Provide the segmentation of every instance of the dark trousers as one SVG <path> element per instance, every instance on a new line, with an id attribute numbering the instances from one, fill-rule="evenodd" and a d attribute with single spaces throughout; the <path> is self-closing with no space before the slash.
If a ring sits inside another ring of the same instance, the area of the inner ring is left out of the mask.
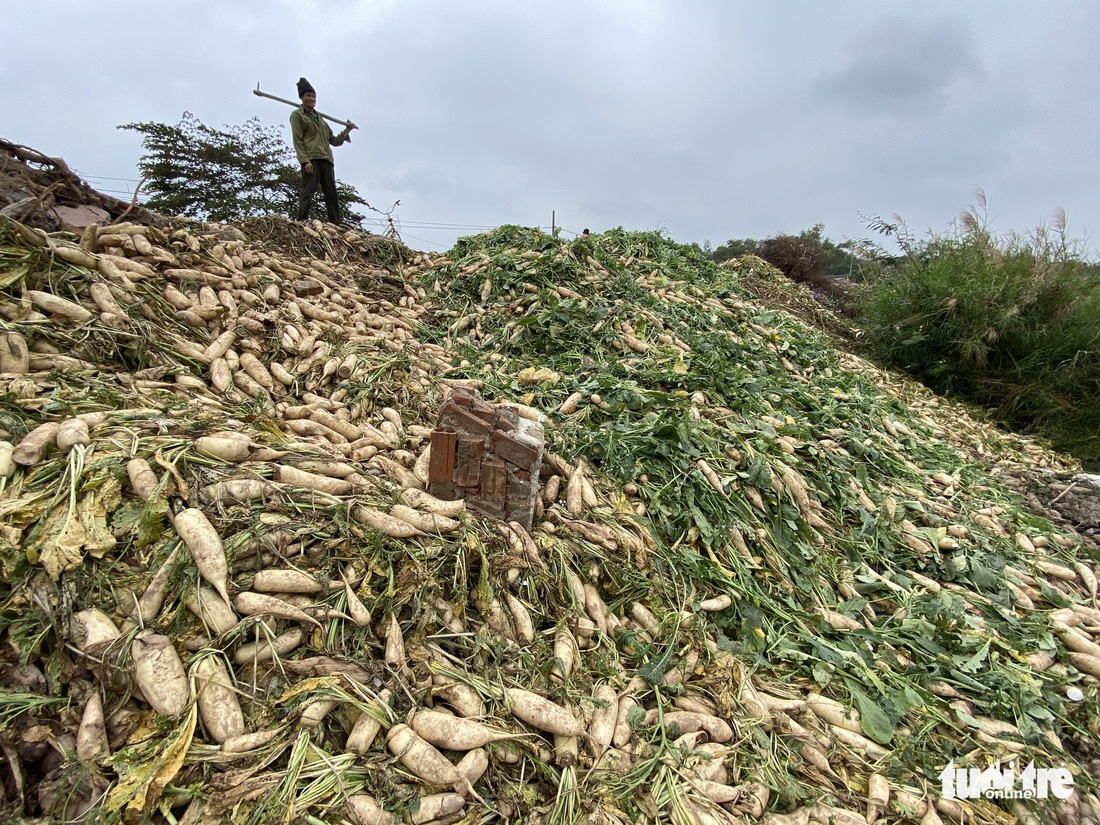
<path id="1" fill-rule="evenodd" d="M 335 224 L 340 224 L 340 210 L 333 163 L 327 159 L 311 160 L 313 171 L 313 175 L 308 174 L 305 170 L 305 164 L 302 165 L 302 182 L 297 216 L 298 220 L 303 220 L 308 216 L 309 208 L 319 184 L 323 195 L 329 221 Z"/>

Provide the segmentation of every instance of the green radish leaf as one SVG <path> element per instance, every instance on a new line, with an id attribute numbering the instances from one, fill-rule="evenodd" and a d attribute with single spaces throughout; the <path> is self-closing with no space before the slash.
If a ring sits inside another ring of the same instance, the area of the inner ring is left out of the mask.
<path id="1" fill-rule="evenodd" d="M 894 732 L 894 725 L 889 716 L 865 693 L 853 684 L 849 683 L 851 693 L 860 713 L 860 721 L 866 735 L 875 742 L 885 746 L 891 742 Z"/>
<path id="2" fill-rule="evenodd" d="M 988 656 L 990 647 L 992 640 L 990 639 L 972 656 L 964 663 L 959 665 L 959 669 L 967 673 L 976 673 L 981 667 Z"/>

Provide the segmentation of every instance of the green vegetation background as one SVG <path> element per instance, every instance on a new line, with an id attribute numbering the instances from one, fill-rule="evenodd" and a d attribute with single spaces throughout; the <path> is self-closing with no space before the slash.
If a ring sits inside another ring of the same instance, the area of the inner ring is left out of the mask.
<path id="1" fill-rule="evenodd" d="M 715 249 L 701 248 L 717 261 L 752 253 L 771 263 L 793 280 L 805 283 L 823 303 L 850 317 L 863 332 L 860 353 L 880 364 L 908 372 L 938 393 L 979 405 L 1007 428 L 1047 440 L 1054 449 L 1076 455 L 1088 469 L 1100 469 L 1100 265 L 1087 254 L 1084 242 L 1068 237 L 1064 213 L 1029 233 L 994 233 L 987 224 L 985 194 L 977 193 L 977 205 L 967 210 L 945 231 L 916 238 L 901 220 L 867 219 L 868 228 L 897 245 L 900 254 L 891 254 L 870 241 L 836 244 L 824 237 L 821 225 L 797 235 L 779 235 L 760 241 L 749 239 L 731 240 Z"/>

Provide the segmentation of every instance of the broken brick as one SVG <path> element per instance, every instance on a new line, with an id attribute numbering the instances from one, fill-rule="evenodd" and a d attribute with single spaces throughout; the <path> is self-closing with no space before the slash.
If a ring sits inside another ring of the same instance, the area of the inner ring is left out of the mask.
<path id="1" fill-rule="evenodd" d="M 458 486 L 475 488 L 479 487 L 482 465 L 483 441 L 476 439 L 459 437 L 457 444 L 454 475 L 454 481 Z"/>
<path id="2" fill-rule="evenodd" d="M 437 425 L 438 429 L 452 429 L 459 433 L 469 436 L 486 437 L 490 431 L 489 423 L 482 418 L 475 415 L 467 409 L 457 405 L 448 403 L 444 405 L 438 418 Z"/>
<path id="3" fill-rule="evenodd" d="M 502 430 L 508 432 L 514 431 L 517 428 L 519 419 L 518 410 L 514 407 L 505 405 L 497 408 L 494 417 L 492 424 L 494 430 Z"/>
<path id="4" fill-rule="evenodd" d="M 465 490 L 457 485 L 450 482 L 444 482 L 430 481 L 428 487 L 428 493 L 439 500 L 450 501 L 465 498 Z"/>
<path id="5" fill-rule="evenodd" d="M 470 510 L 488 517 L 514 520 L 530 530 L 538 499 L 538 483 L 545 445 L 542 429 L 537 423 L 520 417 L 515 406 L 488 404 L 476 391 L 466 388 L 454 388 L 437 416 L 437 425 L 431 436 L 432 455 L 429 465 L 429 493 L 448 500 L 464 497 Z"/>
<path id="6" fill-rule="evenodd" d="M 505 508 L 507 520 L 516 521 L 529 530 L 531 526 L 537 497 L 537 486 L 531 483 L 531 473 L 523 470 L 509 468 L 508 477 L 508 488 Z"/>
<path id="7" fill-rule="evenodd" d="M 491 405 L 479 398 L 475 398 L 470 406 L 470 412 L 474 415 L 483 420 L 488 426 L 492 426 L 496 413 L 497 408 Z"/>
<path id="8" fill-rule="evenodd" d="M 481 466 L 480 498 L 499 499 L 502 503 L 507 494 L 508 481 L 507 470 L 504 461 L 485 461 Z"/>
<path id="9" fill-rule="evenodd" d="M 501 458 L 520 468 L 533 468 L 541 458 L 542 444 L 521 433 L 508 433 L 497 430 L 492 433 L 489 446 L 491 451 Z"/>
<path id="10" fill-rule="evenodd" d="M 464 387 L 458 386 L 452 389 L 447 399 L 446 403 L 453 403 L 463 407 L 469 407 L 476 395 L 474 391 Z"/>

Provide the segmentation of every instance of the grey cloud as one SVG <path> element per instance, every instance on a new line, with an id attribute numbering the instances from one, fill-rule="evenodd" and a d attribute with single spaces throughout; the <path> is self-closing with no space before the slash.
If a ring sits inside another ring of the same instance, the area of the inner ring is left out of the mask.
<path id="1" fill-rule="evenodd" d="M 814 98 L 821 102 L 834 104 L 850 112 L 869 116 L 884 113 L 914 117 L 939 110 L 948 104 L 953 87 L 960 82 L 981 81 L 985 73 L 969 23 L 951 14 L 927 21 L 914 17 L 892 16 L 876 21 L 848 43 L 844 63 L 835 70 L 822 73 L 812 87 Z"/>

